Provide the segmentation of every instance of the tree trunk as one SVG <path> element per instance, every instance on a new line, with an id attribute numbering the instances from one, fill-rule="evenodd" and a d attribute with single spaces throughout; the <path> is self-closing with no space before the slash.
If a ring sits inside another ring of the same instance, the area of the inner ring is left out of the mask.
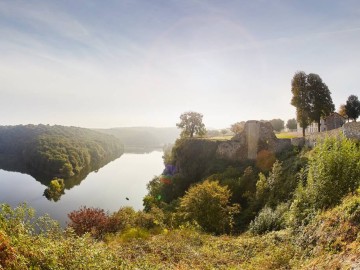
<path id="1" fill-rule="evenodd" d="M 318 132 L 322 131 L 320 130 L 321 128 L 321 122 L 320 124 L 321 120 L 319 120 L 318 123 Z"/>
<path id="2" fill-rule="evenodd" d="M 190 131 L 190 138 L 192 138 L 194 134 L 195 130 L 194 131 L 194 126 L 191 126 Z"/>
<path id="3" fill-rule="evenodd" d="M 303 128 L 303 137 L 305 137 L 305 129 L 307 128 L 303 127 L 302 130 Z"/>

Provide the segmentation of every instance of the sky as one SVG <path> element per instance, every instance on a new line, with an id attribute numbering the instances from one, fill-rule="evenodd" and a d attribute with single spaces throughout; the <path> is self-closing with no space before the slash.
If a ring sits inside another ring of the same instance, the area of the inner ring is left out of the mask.
<path id="1" fill-rule="evenodd" d="M 339 0 L 248 0 L 212 0 L 60 0 L 56 1 L 46 0 L 0 0 L 0 125 L 35 124 L 54 124 L 95 128 L 138 126 L 175 127 L 182 112 L 193 111 L 202 113 L 205 126 L 213 128 L 225 128 L 238 121 L 280 118 L 286 120 L 295 117 L 295 109 L 291 104 L 291 79 L 297 71 L 319 74 L 330 90 L 336 109 L 352 94 L 360 95 L 360 1 Z"/>

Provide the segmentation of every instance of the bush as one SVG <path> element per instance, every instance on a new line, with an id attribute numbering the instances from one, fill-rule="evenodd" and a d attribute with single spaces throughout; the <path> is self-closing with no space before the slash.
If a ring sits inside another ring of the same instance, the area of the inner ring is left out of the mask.
<path id="1" fill-rule="evenodd" d="M 115 232 L 127 229 L 135 226 L 136 214 L 135 210 L 131 207 L 123 207 L 118 210 L 118 211 L 114 213 L 109 217 L 108 226 L 108 232 Z"/>
<path id="2" fill-rule="evenodd" d="M 88 208 L 84 206 L 78 210 L 73 211 L 67 215 L 71 221 L 68 226 L 72 228 L 77 235 L 82 235 L 86 233 L 91 233 L 91 235 L 97 238 L 101 237 L 106 231 L 109 222 L 109 218 L 103 209 L 95 208 Z"/>
<path id="3" fill-rule="evenodd" d="M 334 206 L 339 203 L 344 196 L 351 192 L 353 192 L 359 187 L 360 181 L 360 150 L 358 145 L 354 142 L 341 136 L 340 138 L 327 138 L 316 146 L 310 156 L 306 183 L 300 182 L 295 194 L 294 202 L 291 207 L 293 224 L 295 226 L 308 222 L 310 217 L 316 214 L 317 211 Z"/>
<path id="4" fill-rule="evenodd" d="M 240 206 L 236 204 L 230 206 L 229 203 L 231 193 L 227 187 L 221 187 L 217 181 L 211 182 L 207 180 L 204 182 L 192 187 L 187 191 L 185 196 L 181 198 L 179 211 L 186 220 L 195 221 L 206 231 L 219 234 L 227 231 L 232 228 L 233 215 L 239 212 Z"/>
<path id="5" fill-rule="evenodd" d="M 254 234 L 261 234 L 282 229 L 285 228 L 285 214 L 288 209 L 288 205 L 284 203 L 283 204 L 279 204 L 275 210 L 271 209 L 270 207 L 266 206 L 261 210 L 256 218 L 252 221 L 251 222 L 249 226 L 249 231 Z"/>
<path id="6" fill-rule="evenodd" d="M 11 246 L 9 237 L 3 232 L 0 229 L 0 269 L 2 269 L 2 267 L 9 267 L 12 265 L 13 265 L 17 255 L 15 249 Z"/>
<path id="7" fill-rule="evenodd" d="M 333 138 L 327 138 L 324 142 L 319 144 L 314 150 L 314 154 L 310 160 L 309 166 L 308 183 L 308 189 L 315 191 L 312 193 L 314 205 L 318 208 L 326 208 L 338 204 L 345 195 L 356 190 L 360 182 L 360 149 L 354 142 L 344 138 L 339 139 Z"/>
<path id="8" fill-rule="evenodd" d="M 128 242 L 137 239 L 148 239 L 150 235 L 150 234 L 146 229 L 140 228 L 130 228 L 121 233 L 120 238 L 123 241 Z"/>

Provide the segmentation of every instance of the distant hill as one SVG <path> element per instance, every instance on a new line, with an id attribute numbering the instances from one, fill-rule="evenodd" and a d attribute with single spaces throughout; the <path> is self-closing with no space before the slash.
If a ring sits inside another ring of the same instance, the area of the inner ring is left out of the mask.
<path id="1" fill-rule="evenodd" d="M 102 132 L 108 134 L 113 135 L 121 140 L 124 144 L 125 148 L 143 147 L 144 148 L 155 148 L 162 147 L 167 144 L 173 144 L 180 135 L 180 130 L 174 127 L 156 128 L 158 127 L 119 127 L 121 128 L 101 129 L 96 129 L 96 131 Z"/>
<path id="2" fill-rule="evenodd" d="M 0 168 L 13 171 L 17 171 L 29 174 L 45 184 L 55 177 L 66 179 L 73 178 L 77 176 L 85 176 L 91 171 L 96 170 L 103 166 L 110 161 L 120 157 L 123 152 L 123 146 L 120 140 L 113 136 L 94 131 L 89 129 L 74 127 L 39 125 L 19 125 L 17 126 L 0 126 Z"/>

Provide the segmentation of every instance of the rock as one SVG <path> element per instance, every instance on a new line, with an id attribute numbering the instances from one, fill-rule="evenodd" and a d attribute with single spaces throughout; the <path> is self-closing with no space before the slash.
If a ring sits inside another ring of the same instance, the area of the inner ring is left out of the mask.
<path id="1" fill-rule="evenodd" d="M 343 132 L 345 136 L 346 137 L 350 139 L 355 139 L 360 140 L 360 122 L 348 122 L 350 123 L 345 123 L 342 128 L 343 128 Z"/>

